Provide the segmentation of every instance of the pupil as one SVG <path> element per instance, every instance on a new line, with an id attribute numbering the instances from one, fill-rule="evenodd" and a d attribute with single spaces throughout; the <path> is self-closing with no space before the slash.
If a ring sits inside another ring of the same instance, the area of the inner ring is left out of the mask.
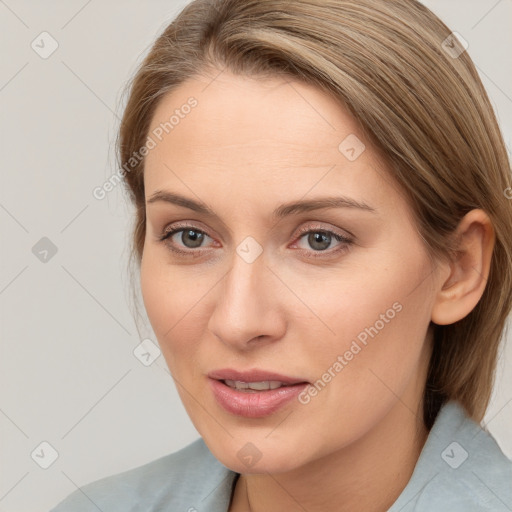
<path id="1" fill-rule="evenodd" d="M 308 238 L 308 241 L 313 249 L 323 250 L 329 247 L 331 239 L 330 235 L 326 233 L 311 233 Z M 318 242 L 320 246 L 317 245 Z"/>
<path id="2" fill-rule="evenodd" d="M 187 230 L 189 231 L 184 231 L 182 234 L 182 242 L 183 242 L 185 246 L 192 248 L 198 247 L 200 246 L 204 236 L 202 233 L 197 232 L 193 230 Z M 191 245 L 187 243 L 187 241 L 186 237 L 189 237 L 189 240 L 191 240 Z"/>

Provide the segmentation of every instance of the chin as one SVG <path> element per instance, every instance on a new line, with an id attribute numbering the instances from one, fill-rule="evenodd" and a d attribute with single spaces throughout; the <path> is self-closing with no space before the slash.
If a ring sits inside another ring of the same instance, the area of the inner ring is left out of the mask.
<path id="1" fill-rule="evenodd" d="M 208 447 L 214 456 L 225 466 L 238 473 L 249 474 L 274 473 L 282 473 L 290 471 L 306 463 L 306 461 L 298 458 L 298 450 L 291 444 L 284 444 L 279 440 L 279 446 L 275 445 L 271 440 L 240 441 L 235 438 L 222 444 L 218 442 L 210 443 L 207 439 L 203 438 Z"/>

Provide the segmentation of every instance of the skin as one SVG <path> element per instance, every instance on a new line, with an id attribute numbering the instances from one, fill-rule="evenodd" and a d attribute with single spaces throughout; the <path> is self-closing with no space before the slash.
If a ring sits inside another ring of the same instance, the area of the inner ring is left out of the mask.
<path id="1" fill-rule="evenodd" d="M 188 415 L 216 458 L 240 474 L 229 511 L 385 511 L 392 505 L 408 482 L 428 434 L 422 420 L 422 398 L 431 350 L 430 322 L 449 324 L 469 314 L 483 293 L 494 240 L 492 226 L 482 210 L 473 210 L 460 223 L 461 251 L 459 260 L 431 262 L 416 230 L 411 209 L 387 171 L 384 157 L 366 140 L 356 121 L 331 97 L 309 85 L 277 77 L 270 79 L 238 77 L 225 71 L 213 81 L 207 75 L 187 82 L 164 97 L 153 117 L 150 132 L 194 95 L 199 104 L 147 155 L 144 180 L 147 205 L 146 239 L 141 264 L 141 287 L 147 313 Z M 265 369 L 315 383 L 349 349 L 353 340 L 398 301 L 402 308 L 307 405 L 294 400 L 266 418 L 248 419 L 228 413 L 216 402 L 208 384 L 207 372 L 222 368 Z M 276 222 L 270 215 L 282 203 L 341 195 L 368 204 L 375 212 L 354 208 L 331 208 L 292 214 Z M 157 190 L 166 190 L 206 204 L 216 213 L 214 217 L 163 201 L 148 202 Z M 349 161 L 337 146 L 352 133 L 367 147 L 355 161 Z M 329 231 L 353 238 L 350 245 L 331 238 L 323 246 L 297 230 L 311 226 L 312 232 Z M 264 250 L 251 264 L 240 257 L 235 249 L 250 235 Z M 248 468 L 236 454 L 249 441 L 262 453 L 256 464 Z M 159 237 L 178 222 L 193 225 L 164 242 Z M 185 235 L 192 229 L 207 234 L 200 243 Z M 184 256 L 171 251 L 170 246 L 189 252 Z"/>

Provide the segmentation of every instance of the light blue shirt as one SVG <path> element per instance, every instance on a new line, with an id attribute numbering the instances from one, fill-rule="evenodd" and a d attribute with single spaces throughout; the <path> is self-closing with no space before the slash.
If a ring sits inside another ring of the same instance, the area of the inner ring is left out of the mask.
<path id="1" fill-rule="evenodd" d="M 506 457 L 491 434 L 465 415 L 464 409 L 456 401 L 450 401 L 441 408 L 420 455 L 410 480 L 388 512 L 512 512 L 512 461 Z M 211 453 L 201 438 L 181 450 L 130 470 L 92 482 L 75 491 L 49 512 L 227 512 L 232 491 L 238 475 L 221 464 Z"/>

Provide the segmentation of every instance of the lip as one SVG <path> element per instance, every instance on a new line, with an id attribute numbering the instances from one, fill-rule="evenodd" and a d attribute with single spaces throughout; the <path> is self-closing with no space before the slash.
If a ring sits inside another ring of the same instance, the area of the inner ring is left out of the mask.
<path id="1" fill-rule="evenodd" d="M 254 370 L 242 372 L 230 369 L 212 371 L 208 374 L 211 390 L 218 404 L 228 412 L 235 415 L 250 418 L 257 418 L 269 416 L 298 396 L 309 383 L 303 379 L 293 378 L 276 373 L 259 370 Z M 224 384 L 223 380 L 236 380 L 246 382 L 277 381 L 283 382 L 287 386 L 271 390 L 266 390 L 254 392 L 239 391 Z"/>

